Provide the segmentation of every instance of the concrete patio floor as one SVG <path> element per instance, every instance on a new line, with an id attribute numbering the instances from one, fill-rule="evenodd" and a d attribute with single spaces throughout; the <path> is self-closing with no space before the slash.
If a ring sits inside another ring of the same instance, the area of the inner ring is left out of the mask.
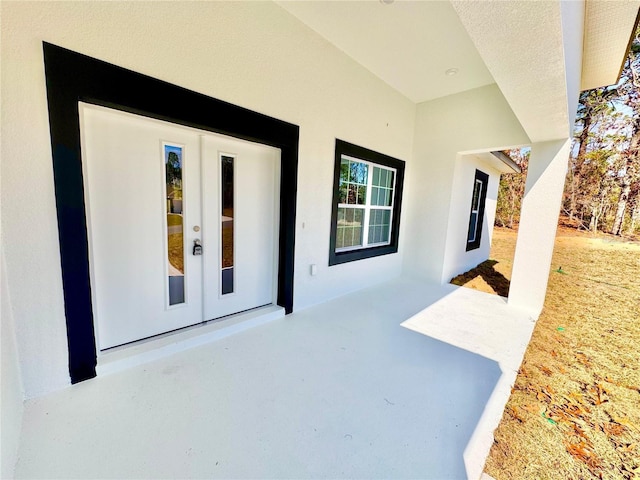
<path id="1" fill-rule="evenodd" d="M 479 478 L 491 439 L 534 325 L 526 313 L 511 309 L 502 298 L 451 286 L 436 286 L 399 278 L 183 352 L 94 379 L 26 403 L 16 478 L 403 478 L 448 479 Z"/>

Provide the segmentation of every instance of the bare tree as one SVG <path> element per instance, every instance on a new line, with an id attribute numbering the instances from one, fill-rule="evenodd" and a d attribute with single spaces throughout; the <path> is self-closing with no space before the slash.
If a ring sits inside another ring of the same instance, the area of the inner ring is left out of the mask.
<path id="1" fill-rule="evenodd" d="M 571 220 L 578 219 L 583 228 L 607 231 L 619 236 L 623 232 L 633 232 L 640 227 L 640 210 L 637 188 L 640 178 L 640 28 L 634 35 L 629 54 L 617 85 L 581 92 L 577 114 L 574 143 L 565 185 L 563 208 Z"/>
<path id="2" fill-rule="evenodd" d="M 610 232 L 615 235 L 621 235 L 623 228 L 623 224 L 632 186 L 638 179 L 638 166 L 640 146 L 640 28 L 639 28 L 632 43 L 630 52 L 621 77 L 627 81 L 622 81 L 619 90 L 625 104 L 631 109 L 633 120 L 629 145 L 623 155 L 626 161 L 624 166 L 620 173 L 620 194 L 618 198 L 615 217 Z"/>
<path id="3" fill-rule="evenodd" d="M 503 174 L 500 179 L 496 212 L 496 224 L 502 227 L 507 227 L 513 229 L 519 223 L 521 204 L 524 194 L 528 164 L 530 153 L 530 149 L 518 149 L 516 150 L 510 150 L 506 153 L 521 167 L 521 173 L 517 173 Z"/>
<path id="4" fill-rule="evenodd" d="M 616 98 L 617 94 L 616 89 L 606 88 L 598 88 L 582 92 L 580 96 L 577 114 L 576 123 L 580 125 L 580 129 L 576 128 L 576 134 L 574 138 L 574 145 L 577 145 L 576 154 L 572 156 L 567 178 L 569 190 L 566 195 L 569 199 L 569 205 L 567 210 L 572 221 L 577 212 L 578 206 L 576 192 L 582 181 L 582 168 L 587 156 L 588 147 L 593 128 L 597 126 L 604 116 L 609 115 L 612 109 L 612 100 Z"/>

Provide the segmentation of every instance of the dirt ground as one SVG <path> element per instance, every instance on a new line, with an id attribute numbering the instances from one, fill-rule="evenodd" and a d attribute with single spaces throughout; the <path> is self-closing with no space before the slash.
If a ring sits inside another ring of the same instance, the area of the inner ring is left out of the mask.
<path id="1" fill-rule="evenodd" d="M 495 432 L 495 440 L 484 470 L 497 480 L 514 479 L 631 479 L 640 480 L 640 242 L 628 241 L 605 235 L 595 235 L 561 226 L 557 234 L 545 306 L 537 324 L 499 427 Z M 505 295 L 503 278 L 508 284 L 517 234 L 507 229 L 495 229 L 490 262 L 485 262 L 478 274 L 469 273 L 453 282 L 482 290 Z"/>

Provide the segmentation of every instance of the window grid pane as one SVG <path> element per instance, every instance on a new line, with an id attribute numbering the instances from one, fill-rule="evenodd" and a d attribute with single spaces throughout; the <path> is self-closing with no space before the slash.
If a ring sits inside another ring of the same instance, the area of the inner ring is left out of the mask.
<path id="1" fill-rule="evenodd" d="M 482 182 L 478 180 L 476 180 L 474 186 L 472 205 L 472 210 L 476 212 L 479 208 L 480 196 L 481 194 Z"/>
<path id="2" fill-rule="evenodd" d="M 346 158 L 342 158 L 341 162 L 339 192 L 339 204 L 364 205 L 366 202 L 369 165 L 368 164 L 351 160 Z"/>
<path id="3" fill-rule="evenodd" d="M 361 246 L 363 242 L 362 241 L 364 209 L 356 208 L 338 208 L 338 222 L 337 229 L 336 248 L 344 248 L 357 246 Z"/>
<path id="4" fill-rule="evenodd" d="M 347 196 L 348 186 L 346 183 L 344 184 L 341 183 L 339 187 L 339 198 L 338 202 L 341 204 L 347 203 Z"/>
<path id="5" fill-rule="evenodd" d="M 390 225 L 391 211 L 386 209 L 372 209 L 370 213 L 369 234 L 369 244 L 378 243 L 385 243 L 389 241 Z"/>
<path id="6" fill-rule="evenodd" d="M 373 169 L 373 176 L 372 183 L 373 187 L 371 201 L 372 206 L 392 206 L 393 191 L 394 171 L 387 169 L 374 166 Z"/>
<path id="7" fill-rule="evenodd" d="M 340 180 L 341 184 L 344 183 L 348 182 L 349 176 L 349 161 L 342 158 L 341 163 Z"/>
<path id="8" fill-rule="evenodd" d="M 394 173 L 393 171 L 389 170 L 388 173 L 386 186 L 390 188 L 392 188 L 393 187 Z"/>
<path id="9" fill-rule="evenodd" d="M 473 242 L 474 241 L 476 236 L 477 222 L 478 215 L 477 212 L 472 212 L 470 216 L 470 223 L 468 232 L 468 237 L 467 241 L 469 242 Z"/>

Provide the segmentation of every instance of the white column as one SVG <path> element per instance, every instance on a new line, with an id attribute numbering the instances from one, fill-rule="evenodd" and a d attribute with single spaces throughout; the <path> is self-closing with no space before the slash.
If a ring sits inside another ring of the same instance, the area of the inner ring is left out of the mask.
<path id="1" fill-rule="evenodd" d="M 544 303 L 555 239 L 571 143 L 570 139 L 533 144 L 530 157 L 526 183 L 525 195 L 523 200 L 508 303 L 512 305 L 529 310 L 536 318 L 540 313 Z"/>

